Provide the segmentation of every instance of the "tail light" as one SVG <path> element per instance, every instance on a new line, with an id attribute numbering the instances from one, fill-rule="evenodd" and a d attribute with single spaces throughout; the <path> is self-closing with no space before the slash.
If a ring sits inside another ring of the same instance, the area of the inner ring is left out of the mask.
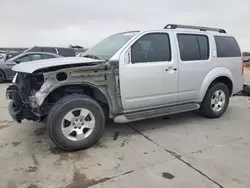
<path id="1" fill-rule="evenodd" d="M 242 76 L 244 73 L 244 60 L 242 60 Z"/>

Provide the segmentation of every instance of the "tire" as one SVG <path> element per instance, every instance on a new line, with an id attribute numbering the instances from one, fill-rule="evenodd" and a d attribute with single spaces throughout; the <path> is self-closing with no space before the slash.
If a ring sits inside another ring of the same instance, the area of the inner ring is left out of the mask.
<path id="1" fill-rule="evenodd" d="M 228 107 L 230 94 L 229 95 L 229 90 L 225 84 L 223 83 L 213 83 L 209 88 L 201 104 L 200 111 L 203 116 L 210 118 L 218 118 L 224 114 Z M 225 100 L 221 99 L 223 95 L 222 93 L 224 93 L 225 97 Z M 219 94 L 220 97 L 215 97 Z M 224 101 L 224 103 L 222 102 L 220 101 Z M 216 106 L 218 105 L 218 109 Z"/>
<path id="2" fill-rule="evenodd" d="M 68 151 L 72 151 L 89 148 L 94 145 L 101 136 L 103 132 L 105 124 L 105 118 L 103 110 L 101 106 L 94 100 L 88 96 L 84 95 L 77 94 L 74 94 L 64 97 L 55 103 L 51 109 L 47 117 L 47 121 L 48 131 L 51 139 L 57 147 L 63 150 Z M 94 127 L 85 132 L 88 128 L 83 128 L 87 123 L 92 125 L 88 127 Z M 72 119 L 77 118 L 77 120 L 68 121 L 68 119 Z M 66 129 L 70 130 L 66 135 L 64 130 L 68 130 Z M 82 112 L 89 115 L 81 116 Z M 89 121 L 86 120 L 87 116 L 91 120 Z M 68 134 L 71 130 L 72 128 L 73 129 L 72 133 Z M 66 124 L 70 123 L 70 125 L 66 127 Z M 80 138 L 83 140 L 75 140 Z M 84 122 L 82 125 L 80 121 Z M 88 110 L 90 112 L 84 112 Z M 72 113 L 74 117 L 71 117 Z M 69 114 L 70 116 L 65 116 Z M 74 126 L 79 126 L 77 128 Z"/>
<path id="3" fill-rule="evenodd" d="M 0 71 L 0 83 L 2 83 L 6 81 L 6 77 L 4 72 L 1 70 Z"/>

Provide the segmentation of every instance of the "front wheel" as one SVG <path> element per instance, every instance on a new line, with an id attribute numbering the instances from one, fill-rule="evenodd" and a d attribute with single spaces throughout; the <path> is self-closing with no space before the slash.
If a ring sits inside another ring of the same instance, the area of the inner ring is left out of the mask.
<path id="1" fill-rule="evenodd" d="M 211 85 L 211 86 L 208 90 L 205 96 L 201 105 L 200 112 L 206 117 L 213 118 L 217 118 L 224 114 L 228 107 L 230 94 L 229 95 L 229 91 L 226 85 L 222 83 L 215 83 Z"/>
<path id="2" fill-rule="evenodd" d="M 52 108 L 47 118 L 47 123 L 49 134 L 53 142 L 61 149 L 68 151 L 73 151 L 90 147 L 100 138 L 103 132 L 105 123 L 105 118 L 104 113 L 102 108 L 96 101 L 89 97 L 85 95 L 74 94 L 65 97 L 59 100 Z"/>

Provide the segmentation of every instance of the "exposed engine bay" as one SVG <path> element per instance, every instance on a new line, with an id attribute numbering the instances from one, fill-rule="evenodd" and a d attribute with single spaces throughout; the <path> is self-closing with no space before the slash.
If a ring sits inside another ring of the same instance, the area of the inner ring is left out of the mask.
<path id="1" fill-rule="evenodd" d="M 37 121 L 39 117 L 33 115 L 37 114 L 36 115 L 38 114 L 38 109 L 36 108 L 31 108 L 35 106 L 33 103 L 34 103 L 34 97 L 36 92 L 40 89 L 44 82 L 44 78 L 42 73 L 34 74 L 18 73 L 16 78 L 16 82 L 15 85 L 12 85 L 7 88 L 6 93 L 6 97 L 11 100 L 12 100 L 12 104 L 11 102 L 10 105 L 13 105 L 13 110 L 17 117 L 17 121 L 21 121 L 23 115 L 26 119 L 31 120 Z"/>

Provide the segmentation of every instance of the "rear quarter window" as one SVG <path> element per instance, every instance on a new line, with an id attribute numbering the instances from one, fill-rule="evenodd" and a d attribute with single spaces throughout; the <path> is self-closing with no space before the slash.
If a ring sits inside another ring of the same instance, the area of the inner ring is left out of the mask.
<path id="1" fill-rule="evenodd" d="M 62 56 L 68 57 L 73 56 L 75 56 L 75 50 L 70 48 L 57 48 L 58 54 Z"/>
<path id="2" fill-rule="evenodd" d="M 236 41 L 234 37 L 226 36 L 214 36 L 216 44 L 217 52 L 217 57 L 241 57 L 241 52 L 239 46 Z"/>

